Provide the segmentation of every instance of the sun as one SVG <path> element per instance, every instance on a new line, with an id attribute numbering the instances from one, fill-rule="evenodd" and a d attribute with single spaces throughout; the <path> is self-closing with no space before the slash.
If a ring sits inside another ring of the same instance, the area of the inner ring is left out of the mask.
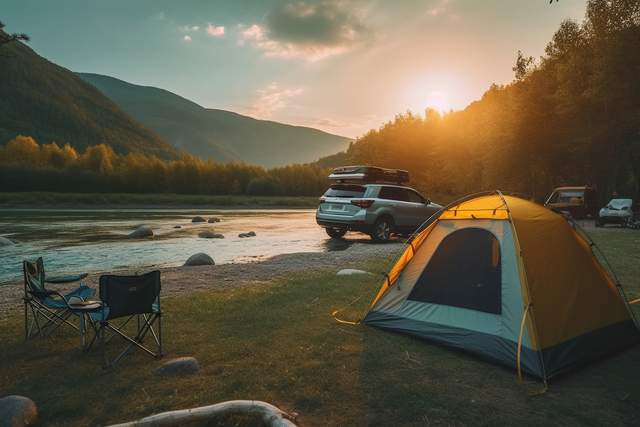
<path id="1" fill-rule="evenodd" d="M 427 79 L 423 78 L 413 82 L 406 87 L 404 98 L 405 107 L 416 113 L 423 113 L 428 107 L 441 113 L 445 113 L 454 109 L 454 101 L 452 98 L 452 93 L 453 87 L 447 79 Z"/>
<path id="2" fill-rule="evenodd" d="M 433 109 L 441 113 L 445 113 L 449 111 L 453 108 L 451 102 L 448 92 L 444 89 L 426 90 L 414 89 L 410 95 L 410 99 L 408 108 L 412 111 L 422 113 L 428 108 Z"/>

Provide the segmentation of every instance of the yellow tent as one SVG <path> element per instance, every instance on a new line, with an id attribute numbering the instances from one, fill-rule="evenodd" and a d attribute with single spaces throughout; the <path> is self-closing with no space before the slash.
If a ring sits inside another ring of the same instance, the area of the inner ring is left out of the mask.
<path id="1" fill-rule="evenodd" d="M 639 342 L 640 334 L 619 283 L 604 269 L 593 252 L 594 245 L 582 231 L 564 217 L 535 203 L 496 191 L 468 197 L 445 207 L 436 219 L 416 236 L 390 272 L 364 320 L 367 324 L 414 335 L 472 352 L 546 380 L 556 375 Z"/>

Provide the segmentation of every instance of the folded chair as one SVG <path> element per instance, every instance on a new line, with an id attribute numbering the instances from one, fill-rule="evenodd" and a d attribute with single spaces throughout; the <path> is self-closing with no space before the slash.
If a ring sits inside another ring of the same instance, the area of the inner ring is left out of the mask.
<path id="1" fill-rule="evenodd" d="M 75 302 L 87 300 L 95 295 L 95 290 L 88 287 L 81 282 L 78 288 L 64 295 L 57 291 L 46 288 L 46 284 L 63 284 L 77 282 L 85 278 L 88 274 L 50 278 L 46 277 L 42 258 L 38 258 L 35 262 L 23 260 L 24 285 L 25 340 L 39 335 L 46 336 L 64 324 L 78 330 L 77 326 L 68 320 L 72 314 L 69 304 Z"/>
<path id="2" fill-rule="evenodd" d="M 102 304 L 101 309 L 89 314 L 95 334 L 89 346 L 90 349 L 96 340 L 101 344 L 104 367 L 110 367 L 116 364 L 127 354 L 136 348 L 156 358 L 162 357 L 162 339 L 160 297 L 161 284 L 159 271 L 154 271 L 143 275 L 129 276 L 103 275 L 99 280 L 99 293 Z M 116 357 L 109 361 L 107 354 L 107 344 L 115 337 L 119 337 L 128 344 Z M 153 349 L 144 345 L 144 339 L 150 334 L 153 339 Z M 119 325 L 115 325 L 115 319 L 123 319 Z M 129 323 L 133 318 L 137 318 L 135 322 Z M 131 336 L 126 333 L 133 329 Z M 153 328 L 157 325 L 157 330 Z"/>

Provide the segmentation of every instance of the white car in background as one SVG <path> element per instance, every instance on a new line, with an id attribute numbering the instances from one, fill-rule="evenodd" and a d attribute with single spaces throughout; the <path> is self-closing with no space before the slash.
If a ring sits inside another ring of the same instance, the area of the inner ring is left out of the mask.
<path id="1" fill-rule="evenodd" d="M 606 224 L 618 224 L 625 227 L 631 224 L 633 219 L 633 212 L 632 208 L 633 204 L 633 199 L 616 199 L 611 200 L 606 206 L 600 209 L 598 217 L 596 221 L 596 226 L 602 226 Z"/>

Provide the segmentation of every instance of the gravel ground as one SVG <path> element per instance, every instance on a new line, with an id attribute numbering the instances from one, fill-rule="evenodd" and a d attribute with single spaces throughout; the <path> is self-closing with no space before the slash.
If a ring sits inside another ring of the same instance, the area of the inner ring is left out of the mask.
<path id="1" fill-rule="evenodd" d="M 323 270 L 339 270 L 345 268 L 359 268 L 364 261 L 382 257 L 391 259 L 398 256 L 405 244 L 397 242 L 382 244 L 377 244 L 366 241 L 350 244 L 345 250 L 311 253 L 299 253 L 280 255 L 259 262 L 226 264 L 211 266 L 161 268 L 162 276 L 162 296 L 170 296 L 192 291 L 217 290 L 265 284 L 277 279 L 296 273 Z M 23 284 L 21 281 L 0 285 L 0 318 L 5 317 L 12 312 L 22 309 Z M 99 273 L 91 274 L 85 281 L 88 285 L 97 288 Z M 57 286 L 49 285 L 51 289 L 65 291 L 74 286 Z M 141 270 L 131 271 L 122 270 L 114 273 L 123 274 L 141 272 Z"/>

